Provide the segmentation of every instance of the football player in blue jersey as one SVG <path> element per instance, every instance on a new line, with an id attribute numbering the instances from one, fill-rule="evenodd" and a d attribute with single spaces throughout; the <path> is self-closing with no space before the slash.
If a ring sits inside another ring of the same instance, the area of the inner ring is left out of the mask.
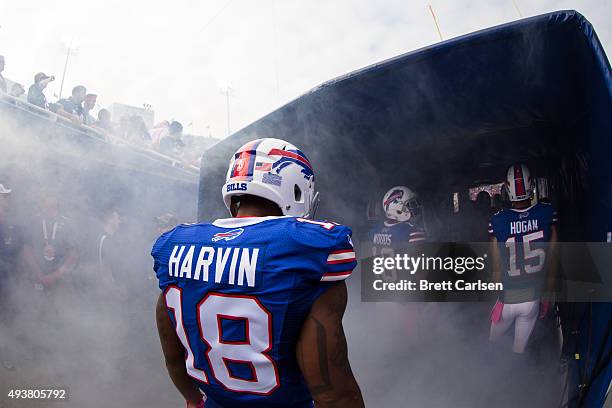
<path id="1" fill-rule="evenodd" d="M 502 210 L 493 215 L 489 224 L 494 280 L 503 283 L 503 297 L 497 301 L 491 313 L 490 340 L 496 340 L 514 324 L 515 329 L 513 349 L 514 353 L 523 353 L 538 317 L 544 318 L 549 307 L 548 298 L 554 286 L 556 244 L 557 240 L 557 215 L 552 205 L 540 202 L 532 205 L 534 182 L 526 165 L 512 165 L 508 170 L 504 187 L 511 201 L 511 208 Z"/>
<path id="2" fill-rule="evenodd" d="M 370 231 L 370 241 L 373 245 L 373 256 L 381 255 L 386 256 L 394 256 L 393 248 L 401 247 L 407 243 L 421 242 L 426 240 L 426 234 L 422 224 L 422 210 L 416 194 L 410 188 L 403 186 L 395 186 L 387 191 L 382 200 L 382 205 L 386 218 L 381 224 Z"/>
<path id="3" fill-rule="evenodd" d="M 222 192 L 223 199 L 233 218 L 219 219 L 211 223 L 180 225 L 159 237 L 152 250 L 155 270 L 162 292 L 158 300 L 156 316 L 160 339 L 170 377 L 190 407 L 222 408 L 265 407 L 309 408 L 313 407 L 356 408 L 364 406 L 360 390 L 351 370 L 342 319 L 348 301 L 345 281 L 357 264 L 349 228 L 335 223 L 312 220 L 318 199 L 314 186 L 314 172 L 306 156 L 292 144 L 279 139 L 265 138 L 246 143 L 233 155 Z"/>
<path id="4" fill-rule="evenodd" d="M 406 186 L 396 186 L 389 189 L 384 195 L 381 204 L 386 218 L 369 230 L 368 241 L 372 249 L 371 256 L 376 257 L 385 257 L 390 258 L 402 253 L 409 253 L 416 254 L 421 252 L 413 244 L 426 241 L 427 235 L 423 227 L 422 208 L 416 193 Z M 416 327 L 422 319 L 422 308 L 415 303 L 411 304 L 396 305 L 377 303 L 376 307 L 381 313 L 388 314 L 398 313 L 403 324 L 403 335 L 413 336 L 421 331 Z M 399 282 L 402 276 L 397 269 L 386 269 L 380 277 L 387 282 Z M 421 271 L 411 279 L 427 278 Z M 406 292 L 411 300 L 419 300 L 414 293 Z"/>
<path id="5" fill-rule="evenodd" d="M 406 252 L 406 244 L 426 241 L 427 236 L 422 224 L 422 209 L 416 194 L 406 186 L 395 186 L 386 192 L 382 201 L 382 205 L 385 216 L 385 220 L 370 230 L 368 239 L 372 246 L 372 256 L 394 257 L 397 251 Z M 398 274 L 394 269 L 385 271 L 381 278 L 390 281 L 396 281 Z"/>

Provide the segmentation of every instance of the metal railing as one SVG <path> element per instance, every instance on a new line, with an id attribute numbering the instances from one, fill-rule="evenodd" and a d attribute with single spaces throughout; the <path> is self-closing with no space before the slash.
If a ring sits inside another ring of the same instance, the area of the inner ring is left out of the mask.
<path id="1" fill-rule="evenodd" d="M 82 124 L 76 124 L 67 118 L 45 109 L 39 107 L 21 99 L 5 94 L 0 91 L 0 104 L 8 105 L 19 110 L 19 111 L 33 115 L 41 119 L 46 120 L 60 126 L 79 133 L 86 137 L 94 138 L 109 144 L 124 146 L 136 152 L 147 156 L 155 160 L 161 161 L 168 165 L 182 170 L 192 175 L 198 175 L 200 170 L 199 168 L 193 165 L 184 163 L 179 159 L 169 156 L 148 148 L 131 144 L 120 138 L 106 133 L 99 129 Z"/>

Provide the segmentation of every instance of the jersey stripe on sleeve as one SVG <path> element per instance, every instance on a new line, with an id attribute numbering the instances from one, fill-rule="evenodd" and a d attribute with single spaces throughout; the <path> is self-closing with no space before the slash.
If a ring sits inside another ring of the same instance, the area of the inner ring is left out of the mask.
<path id="1" fill-rule="evenodd" d="M 340 248 L 329 248 L 334 250 L 328 252 L 326 261 L 320 281 L 324 282 L 329 281 L 339 281 L 348 278 L 357 264 L 356 254 L 348 235 L 346 240 L 340 244 Z"/>
<path id="2" fill-rule="evenodd" d="M 336 264 L 347 263 L 355 261 L 356 259 L 355 251 L 351 249 L 346 249 L 344 250 L 339 250 L 331 252 L 327 258 L 327 264 Z"/>
<path id="3" fill-rule="evenodd" d="M 355 249 L 351 240 L 351 231 L 348 227 L 329 222 L 322 222 L 307 220 L 302 221 L 296 218 L 297 222 L 293 224 L 298 227 L 294 230 L 294 234 L 300 230 L 306 232 L 298 238 L 308 244 L 307 248 L 316 252 L 314 258 L 316 261 L 312 268 L 313 275 L 311 275 L 316 281 L 325 282 L 341 281 L 349 277 L 357 265 L 357 257 Z"/>
<path id="4" fill-rule="evenodd" d="M 410 233 L 408 242 L 410 243 L 424 241 L 426 240 L 426 236 L 424 231 L 417 231 Z"/>
<path id="5" fill-rule="evenodd" d="M 321 278 L 321 281 L 337 281 L 346 279 L 347 277 L 351 275 L 352 271 L 353 270 L 348 270 L 350 271 L 336 272 L 328 272 L 323 274 Z"/>

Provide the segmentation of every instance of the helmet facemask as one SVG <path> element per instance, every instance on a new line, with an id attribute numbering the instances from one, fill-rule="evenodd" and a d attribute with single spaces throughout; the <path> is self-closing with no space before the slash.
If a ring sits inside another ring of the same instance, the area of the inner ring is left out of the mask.
<path id="1" fill-rule="evenodd" d="M 387 213 L 387 217 L 395 220 L 401 222 L 405 222 L 409 221 L 412 215 L 409 207 L 408 202 L 397 199 L 388 205 Z"/>

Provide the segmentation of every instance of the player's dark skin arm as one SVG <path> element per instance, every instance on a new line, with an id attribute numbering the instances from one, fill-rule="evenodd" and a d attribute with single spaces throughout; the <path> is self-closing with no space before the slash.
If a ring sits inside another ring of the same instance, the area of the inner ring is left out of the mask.
<path id="1" fill-rule="evenodd" d="M 296 353 L 299 365 L 314 400 L 316 408 L 356 408 L 365 407 L 361 392 L 352 372 L 348 358 L 347 344 L 342 324 L 342 318 L 346 308 L 347 300 L 347 290 L 344 281 L 335 284 L 319 297 L 312 307 L 310 312 L 304 324 L 297 344 Z"/>
<path id="2" fill-rule="evenodd" d="M 156 312 L 156 316 L 158 331 L 167 369 L 170 377 L 176 387 L 188 403 L 196 405 L 202 400 L 202 394 L 187 373 L 185 363 L 185 350 L 180 341 L 168 313 L 164 297 L 161 293 L 157 301 Z"/>

